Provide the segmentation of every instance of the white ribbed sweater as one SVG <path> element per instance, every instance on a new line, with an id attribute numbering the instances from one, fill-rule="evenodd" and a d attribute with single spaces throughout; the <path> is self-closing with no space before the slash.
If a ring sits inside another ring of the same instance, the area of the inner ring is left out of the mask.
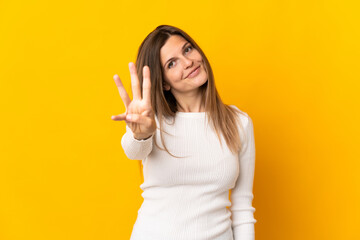
<path id="1" fill-rule="evenodd" d="M 126 132 L 120 140 L 127 158 L 141 160 L 143 165 L 144 182 L 139 186 L 143 191 L 142 196 L 144 200 L 138 212 L 137 218 L 132 231 L 131 240 L 251 240 L 255 238 L 254 226 L 255 220 L 253 214 L 256 208 L 252 207 L 253 192 L 252 194 L 255 163 L 255 146 L 253 124 L 247 113 L 239 114 L 244 131 L 240 130 L 241 139 L 243 143 L 243 150 L 237 154 L 232 154 L 222 137 L 223 149 L 221 146 L 217 136 L 210 126 L 206 124 L 206 112 L 176 112 L 174 126 L 170 120 L 164 121 L 164 130 L 170 134 L 163 134 L 166 146 L 171 153 L 185 158 L 174 158 L 165 151 L 158 148 L 153 142 L 156 136 L 156 143 L 162 148 L 159 129 L 147 140 L 136 140 L 130 128 L 126 125 Z M 231 203 L 229 199 L 229 189 L 231 189 Z M 157 118 L 156 119 L 157 126 L 159 126 Z"/>

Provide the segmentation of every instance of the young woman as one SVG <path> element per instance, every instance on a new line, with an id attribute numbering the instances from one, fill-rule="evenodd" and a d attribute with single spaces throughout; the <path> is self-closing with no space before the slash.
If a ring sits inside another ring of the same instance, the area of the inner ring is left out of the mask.
<path id="1" fill-rule="evenodd" d="M 188 34 L 176 27 L 165 25 L 161 25 L 149 34 L 142 43 L 138 51 L 136 65 L 129 62 L 133 99 L 130 99 L 119 77 L 115 74 L 114 79 L 126 108 L 125 113 L 111 117 L 115 120 L 126 121 L 126 132 L 120 140 L 127 158 L 140 160 L 143 165 L 144 182 L 140 186 L 144 200 L 140 208 L 132 231 L 131 240 L 247 240 L 254 239 L 254 207 L 252 207 L 255 158 L 255 147 L 253 125 L 251 118 L 247 114 L 233 105 L 228 106 L 221 101 L 215 86 L 213 73 L 208 60 L 202 50 Z M 231 190 L 231 195 L 229 200 L 229 190 Z"/>

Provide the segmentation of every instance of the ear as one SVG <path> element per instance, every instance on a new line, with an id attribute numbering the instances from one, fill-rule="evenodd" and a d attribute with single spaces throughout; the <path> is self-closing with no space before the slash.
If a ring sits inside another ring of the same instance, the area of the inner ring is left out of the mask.
<path id="1" fill-rule="evenodd" d="M 170 89 L 170 85 L 164 81 L 163 84 L 163 89 L 167 91 L 171 90 Z"/>

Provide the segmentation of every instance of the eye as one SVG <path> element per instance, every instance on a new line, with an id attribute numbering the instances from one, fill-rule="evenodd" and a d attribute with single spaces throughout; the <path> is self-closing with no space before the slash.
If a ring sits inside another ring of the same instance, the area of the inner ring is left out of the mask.
<path id="1" fill-rule="evenodd" d="M 171 68 L 173 64 L 171 64 L 175 61 L 171 61 L 168 65 L 168 68 Z"/>
<path id="2" fill-rule="evenodd" d="M 193 47 L 191 45 L 189 46 L 185 49 L 185 52 L 187 52 L 191 51 Z M 191 49 L 188 51 L 186 50 Z"/>

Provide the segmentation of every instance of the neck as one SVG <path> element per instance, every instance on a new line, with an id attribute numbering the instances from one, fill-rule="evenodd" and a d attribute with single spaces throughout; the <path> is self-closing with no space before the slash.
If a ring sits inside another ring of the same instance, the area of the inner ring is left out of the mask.
<path id="1" fill-rule="evenodd" d="M 178 111 L 183 112 L 203 112 L 205 111 L 205 107 L 203 103 L 202 102 L 202 98 L 201 93 L 199 90 L 195 93 L 196 92 L 188 93 L 176 93 L 172 92 L 177 102 L 178 110 Z"/>

